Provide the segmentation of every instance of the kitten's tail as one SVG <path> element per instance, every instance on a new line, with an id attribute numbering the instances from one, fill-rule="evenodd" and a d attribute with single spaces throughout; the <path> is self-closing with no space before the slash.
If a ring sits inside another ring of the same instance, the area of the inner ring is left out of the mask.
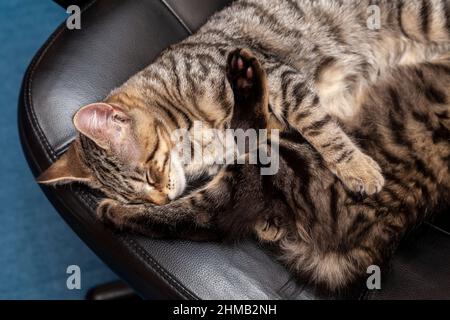
<path id="1" fill-rule="evenodd" d="M 285 239 L 281 241 L 281 249 L 282 255 L 278 258 L 296 274 L 303 279 L 307 280 L 317 286 L 331 292 L 337 292 L 345 288 L 360 278 L 366 272 L 366 268 L 373 263 L 373 259 L 363 252 L 355 253 L 350 252 L 346 254 L 332 251 L 328 252 L 318 252 L 304 242 L 294 241 Z"/>

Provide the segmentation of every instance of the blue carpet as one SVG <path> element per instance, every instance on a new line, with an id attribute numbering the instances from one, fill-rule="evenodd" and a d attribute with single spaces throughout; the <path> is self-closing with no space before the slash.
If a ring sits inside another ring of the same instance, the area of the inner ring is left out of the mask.
<path id="1" fill-rule="evenodd" d="M 20 85 L 27 66 L 35 53 L 61 21 L 66 18 L 66 11 L 50 0 L 0 0 L 0 102 L 0 151 L 0 279 L 0 299 L 82 299 L 91 286 L 118 279 L 84 244 L 65 223 L 49 203 L 35 182 L 29 170 L 21 150 L 17 127 L 17 104 Z M 81 269 L 81 290 L 68 290 L 66 284 L 67 275 L 66 270 L 69 265 L 78 265 Z"/>

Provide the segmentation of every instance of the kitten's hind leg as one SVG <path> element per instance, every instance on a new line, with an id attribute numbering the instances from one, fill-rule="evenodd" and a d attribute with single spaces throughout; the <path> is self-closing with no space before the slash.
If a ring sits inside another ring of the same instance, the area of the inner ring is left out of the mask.
<path id="1" fill-rule="evenodd" d="M 256 129 L 265 129 L 267 126 L 267 121 L 269 117 L 269 112 L 268 108 L 269 102 L 267 79 L 266 73 L 260 63 L 249 50 L 243 49 L 237 49 L 229 54 L 227 64 L 227 78 L 233 90 L 235 103 L 233 113 L 233 120 L 237 126 L 242 125 L 244 121 L 247 126 Z"/>
<path id="2" fill-rule="evenodd" d="M 227 76 L 233 91 L 235 102 L 233 114 L 232 127 L 236 125 L 249 127 L 255 129 L 266 129 L 269 117 L 269 100 L 267 78 L 266 73 L 259 61 L 255 58 L 251 52 L 245 49 L 238 49 L 229 54 L 227 68 Z M 274 211 L 270 210 L 268 215 L 263 212 L 258 212 L 258 216 L 252 228 L 256 236 L 260 241 L 269 243 L 279 241 L 286 233 L 285 226 L 282 225 L 282 219 L 274 215 Z M 249 173 L 249 171 L 243 171 Z"/>

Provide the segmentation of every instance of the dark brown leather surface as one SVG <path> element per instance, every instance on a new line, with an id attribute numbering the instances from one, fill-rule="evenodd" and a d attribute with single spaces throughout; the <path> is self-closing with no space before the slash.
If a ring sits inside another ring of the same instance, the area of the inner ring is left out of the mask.
<path id="1" fill-rule="evenodd" d="M 30 165 L 36 175 L 51 164 L 65 149 L 75 135 L 71 120 L 74 113 L 81 106 L 101 99 L 113 88 L 119 85 L 130 76 L 148 64 L 167 46 L 182 39 L 195 30 L 214 12 L 226 4 L 225 0 L 168 0 L 164 1 L 138 0 L 104 0 L 88 3 L 82 14 L 82 30 L 69 31 L 63 26 L 56 31 L 37 54 L 25 76 L 19 104 L 19 129 L 24 150 Z M 164 241 L 117 234 L 106 228 L 94 218 L 96 200 L 90 191 L 80 185 L 71 188 L 43 189 L 63 217 L 86 243 L 114 270 L 145 298 L 228 299 L 310 299 L 319 298 L 305 285 L 294 280 L 287 271 L 255 243 L 248 241 L 235 246 L 209 243 L 202 244 L 179 241 Z M 391 273 L 384 279 L 382 291 L 369 293 L 364 290 L 353 294 L 351 298 L 450 298 L 450 235 L 444 231 L 433 227 L 427 227 L 421 237 L 412 239 L 405 244 L 395 258 Z"/>

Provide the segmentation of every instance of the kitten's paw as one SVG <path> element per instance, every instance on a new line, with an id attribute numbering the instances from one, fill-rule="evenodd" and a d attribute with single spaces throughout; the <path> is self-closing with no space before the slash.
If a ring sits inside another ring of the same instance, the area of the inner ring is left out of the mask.
<path id="1" fill-rule="evenodd" d="M 265 79 L 265 72 L 260 63 L 249 50 L 243 49 L 237 49 L 229 54 L 227 65 L 227 77 L 234 91 L 243 94 L 249 94 L 257 86 L 262 79 Z"/>
<path id="2" fill-rule="evenodd" d="M 137 221 L 138 218 L 143 216 L 143 213 L 149 210 L 154 207 L 152 204 L 145 206 L 142 204 L 125 204 L 115 200 L 111 199 L 103 199 L 100 203 L 97 209 L 97 216 L 100 220 L 106 224 L 113 225 L 120 228 L 129 223 L 131 218 Z"/>
<path id="3" fill-rule="evenodd" d="M 123 216 L 121 213 L 121 204 L 117 201 L 110 199 L 103 199 L 99 205 L 96 212 L 99 220 L 105 224 L 111 227 L 118 228 L 120 229 L 123 224 Z"/>
<path id="4" fill-rule="evenodd" d="M 336 174 L 341 180 L 351 191 L 362 194 L 371 195 L 375 194 L 381 191 L 385 182 L 381 169 L 377 162 L 370 157 L 361 152 L 357 152 L 349 162 L 338 164 L 336 170 Z"/>
<path id="5" fill-rule="evenodd" d="M 284 228 L 282 228 L 277 218 L 271 220 L 267 219 L 259 219 L 256 223 L 254 229 L 258 239 L 264 242 L 277 242 L 285 235 L 286 231 Z"/>

